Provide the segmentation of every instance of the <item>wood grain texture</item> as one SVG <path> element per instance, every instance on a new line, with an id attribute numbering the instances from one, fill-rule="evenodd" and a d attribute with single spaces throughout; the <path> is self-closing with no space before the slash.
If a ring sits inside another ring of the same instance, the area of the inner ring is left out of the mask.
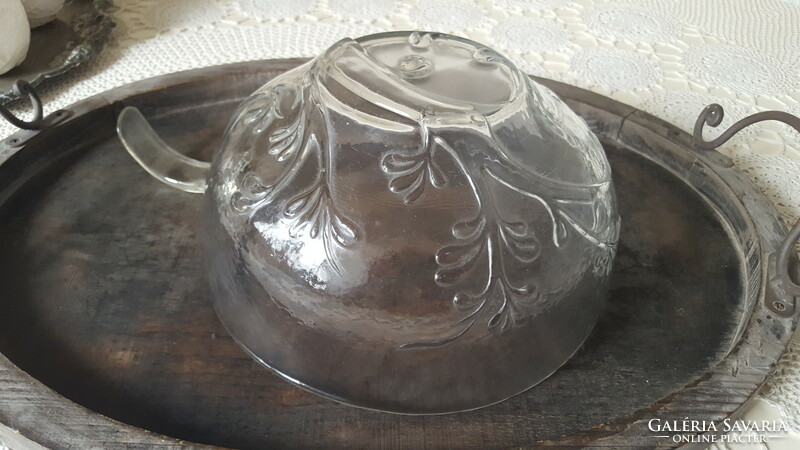
<path id="1" fill-rule="evenodd" d="M 623 220 L 621 242 L 606 311 L 583 349 L 552 377 L 530 391 L 498 405 L 473 412 L 440 416 L 395 416 L 338 405 L 289 385 L 245 356 L 217 320 L 208 298 L 203 259 L 201 197 L 180 194 L 153 180 L 132 161 L 113 136 L 114 116 L 126 103 L 140 107 L 169 144 L 207 158 L 218 145 L 222 130 L 239 99 L 297 60 L 231 65 L 149 80 L 76 104 L 73 118 L 59 127 L 32 135 L 20 153 L 7 142 L 0 146 L 0 282 L 5 287 L 0 301 L 0 422 L 38 443 L 53 448 L 136 448 L 193 446 L 185 441 L 242 448 L 325 446 L 347 448 L 476 448 L 541 445 L 654 446 L 644 422 L 651 417 L 717 419 L 731 415 L 754 394 L 787 344 L 798 317 L 783 319 L 770 315 L 759 300 L 767 284 L 766 255 L 775 251 L 785 232 L 769 202 L 720 155 L 694 153 L 686 135 L 645 114 L 592 93 L 548 82 L 601 136 L 612 164 Z"/>

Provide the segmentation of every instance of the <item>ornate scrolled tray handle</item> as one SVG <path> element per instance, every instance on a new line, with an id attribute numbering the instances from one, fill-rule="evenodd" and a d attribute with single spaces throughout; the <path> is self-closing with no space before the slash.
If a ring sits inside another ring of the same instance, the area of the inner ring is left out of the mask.
<path id="1" fill-rule="evenodd" d="M 34 112 L 34 118 L 29 121 L 25 121 L 17 117 L 6 108 L 0 104 L 0 115 L 16 127 L 27 130 L 37 130 L 42 128 L 43 116 L 43 109 L 41 100 L 35 89 L 28 82 L 21 80 L 14 82 L 13 89 L 14 93 L 20 96 L 27 96 L 31 102 Z"/>
<path id="2" fill-rule="evenodd" d="M 751 125 L 760 122 L 770 120 L 774 120 L 782 122 L 790 126 L 800 133 L 800 117 L 781 111 L 766 111 L 757 113 L 744 118 L 736 122 L 718 137 L 710 141 L 705 141 L 702 136 L 703 127 L 707 124 L 711 127 L 718 127 L 724 118 L 724 111 L 721 105 L 717 104 L 710 104 L 703 109 L 695 123 L 693 134 L 693 142 L 695 146 L 704 149 L 714 149 L 722 145 L 738 132 Z"/>
<path id="3" fill-rule="evenodd" d="M 737 133 L 748 126 L 762 121 L 773 120 L 782 122 L 800 132 L 800 117 L 781 111 L 766 111 L 757 113 L 744 118 L 736 122 L 715 139 L 709 141 L 703 140 L 703 130 L 705 125 L 712 127 L 718 127 L 724 118 L 724 110 L 720 104 L 709 104 L 699 115 L 695 123 L 692 140 L 695 146 L 702 149 L 715 149 L 726 142 Z M 778 251 L 775 260 L 775 274 L 771 279 L 787 296 L 800 297 L 800 285 L 793 280 L 790 274 L 790 261 L 795 246 L 800 239 L 800 220 L 798 220 L 788 234 Z M 793 305 L 786 305 L 783 301 L 777 300 L 767 305 L 776 313 L 790 314 L 794 309 Z"/>

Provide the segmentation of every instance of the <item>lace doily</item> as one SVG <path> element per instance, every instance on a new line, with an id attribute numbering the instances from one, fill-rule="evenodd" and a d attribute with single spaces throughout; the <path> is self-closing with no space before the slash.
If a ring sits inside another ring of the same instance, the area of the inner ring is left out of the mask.
<path id="1" fill-rule="evenodd" d="M 407 0 L 298 0 L 265 2 L 256 0 L 118 0 L 112 12 L 117 25 L 110 43 L 96 59 L 79 70 L 44 85 L 41 92 L 48 113 L 92 95 L 134 81 L 176 71 L 240 61 L 269 58 L 313 56 L 338 39 L 397 29 L 426 29 L 450 32 L 483 42 L 507 54 L 522 70 L 593 90 L 650 112 L 689 132 L 701 108 L 712 101 L 722 104 L 727 114 L 723 127 L 748 114 L 774 108 L 800 115 L 800 0 L 766 0 L 755 2 L 736 0 L 629 0 L 621 2 L 598 0 L 445 0 L 438 2 Z M 721 149 L 773 200 L 788 224 L 800 217 L 800 136 L 782 124 L 764 123 L 747 130 Z M 800 340 L 796 337 L 762 395 L 763 404 L 751 414 L 780 413 L 800 433 Z M 800 435 L 780 440 L 782 446 L 800 448 Z M 2 121 L 0 138 L 16 130 Z"/>
<path id="2" fill-rule="evenodd" d="M 616 40 L 626 40 L 632 42 L 650 44 L 671 42 L 681 34 L 681 28 L 678 22 L 670 16 L 638 5 L 623 4 L 619 5 L 609 4 L 587 9 L 582 16 L 582 20 L 588 29 L 595 35 L 600 38 Z"/>
<path id="3" fill-rule="evenodd" d="M 791 68 L 784 68 L 778 59 L 762 53 L 756 50 L 732 45 L 702 45 L 687 49 L 683 55 L 682 62 L 690 74 L 711 85 L 717 85 L 733 91 L 739 91 L 752 95 L 779 95 L 786 92 L 790 92 L 796 79 Z"/>
<path id="4" fill-rule="evenodd" d="M 663 73 L 656 61 L 639 52 L 617 48 L 591 47 L 582 50 L 573 56 L 570 61 L 570 69 L 575 75 L 591 86 L 600 86 L 616 90 L 630 89 L 635 90 L 645 89 L 660 83 L 664 78 Z"/>

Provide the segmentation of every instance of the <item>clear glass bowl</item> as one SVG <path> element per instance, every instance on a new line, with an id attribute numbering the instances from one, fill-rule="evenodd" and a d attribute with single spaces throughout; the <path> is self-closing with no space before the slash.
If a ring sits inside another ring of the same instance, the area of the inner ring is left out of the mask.
<path id="1" fill-rule="evenodd" d="M 131 153 L 155 176 L 184 190 L 206 192 L 211 289 L 219 316 L 236 340 L 257 360 L 294 384 L 342 402 L 389 412 L 423 414 L 469 410 L 501 401 L 539 383 L 564 363 L 589 335 L 602 306 L 620 227 L 609 165 L 601 146 L 586 124 L 549 90 L 526 77 L 509 60 L 479 43 L 439 33 L 394 32 L 340 41 L 317 58 L 270 81 L 240 105 L 211 167 L 142 145 L 146 130 L 121 134 Z"/>

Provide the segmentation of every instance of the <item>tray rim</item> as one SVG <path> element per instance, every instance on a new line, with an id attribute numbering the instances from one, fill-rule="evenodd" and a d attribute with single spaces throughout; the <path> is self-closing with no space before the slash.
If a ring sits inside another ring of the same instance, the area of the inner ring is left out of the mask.
<path id="1" fill-rule="evenodd" d="M 687 133 L 650 114 L 588 90 L 546 79 L 531 77 L 555 91 L 574 109 L 578 109 L 587 120 L 600 116 L 612 126 L 601 134 L 619 146 L 642 155 L 677 175 L 714 207 L 714 200 L 678 172 L 688 166 L 690 175 L 702 183 L 715 183 L 728 189 L 740 200 L 735 212 L 741 215 L 740 230 L 730 225 L 727 217 L 719 216 L 730 228 L 728 232 L 751 244 L 739 253 L 744 262 L 757 261 L 750 274 L 756 278 L 758 298 L 748 303 L 750 313 L 726 357 L 705 375 L 648 407 L 592 428 L 538 443 L 561 445 L 653 445 L 652 439 L 647 440 L 645 419 L 659 413 L 677 409 L 680 421 L 697 402 L 691 399 L 693 393 L 718 390 L 720 386 L 734 386 L 747 392 L 722 407 L 727 417 L 735 415 L 760 389 L 788 344 L 800 318 L 800 307 L 788 318 L 777 317 L 768 310 L 762 301 L 771 289 L 768 260 L 786 236 L 786 227 L 781 223 L 776 209 L 760 190 L 721 153 L 696 149 Z M 0 400 L 0 417 L 14 418 L 0 423 L 8 428 L 38 431 L 21 433 L 22 437 L 43 445 L 90 447 L 100 445 L 144 445 L 156 447 L 211 448 L 206 446 L 160 435 L 101 415 L 67 399 L 23 371 L 0 353 Z M 137 99 L 155 90 L 161 90 L 223 76 L 250 75 L 289 69 L 309 60 L 305 58 L 293 58 L 242 62 L 185 71 L 142 80 L 87 98 L 66 108 L 59 123 L 42 131 L 19 131 L 0 142 L 0 165 L 12 163 L 21 158 L 24 149 L 57 141 L 62 129 L 92 129 L 115 130 L 115 117 L 124 106 L 137 104 Z M 643 144 L 656 148 L 670 148 L 683 156 L 668 162 L 644 154 L 633 146 Z M 0 203 L 6 202 L 7 194 L 28 180 L 22 178 L 12 181 L 0 180 Z M 786 331 L 776 337 L 769 327 L 776 324 Z M 94 138 L 107 139 L 112 132 Z M 7 397 L 3 390 L 11 390 L 13 394 Z M 0 426 L 0 438 L 5 435 Z"/>

